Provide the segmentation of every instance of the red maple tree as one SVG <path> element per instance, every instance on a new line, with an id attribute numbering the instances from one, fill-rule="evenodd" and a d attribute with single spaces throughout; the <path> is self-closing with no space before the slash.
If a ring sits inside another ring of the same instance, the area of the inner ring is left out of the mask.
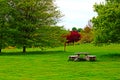
<path id="1" fill-rule="evenodd" d="M 66 44 L 69 43 L 67 44 L 72 43 L 74 44 L 74 42 L 78 42 L 81 38 L 81 36 L 79 32 L 74 30 L 69 32 L 71 33 L 65 36 L 66 40 L 65 44 L 64 45 L 64 51 L 66 48 Z"/>
<path id="2" fill-rule="evenodd" d="M 78 42 L 81 38 L 81 34 L 80 36 L 79 32 L 75 31 L 70 31 L 70 35 L 69 33 L 66 37 L 66 41 L 67 39 L 66 43 L 71 43 Z"/>

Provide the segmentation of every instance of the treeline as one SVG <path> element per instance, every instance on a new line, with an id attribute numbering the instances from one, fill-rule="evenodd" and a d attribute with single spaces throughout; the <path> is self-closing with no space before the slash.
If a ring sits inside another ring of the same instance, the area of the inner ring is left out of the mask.
<path id="1" fill-rule="evenodd" d="M 90 28 L 89 26 L 88 24 L 84 29 L 82 29 L 78 28 L 77 30 L 74 26 L 73 30 L 75 30 L 79 31 L 82 36 L 80 43 L 81 42 L 92 42 L 96 44 L 107 43 L 120 43 L 120 0 L 105 0 L 105 2 L 101 2 L 100 4 L 95 4 L 94 7 L 94 11 L 99 15 L 95 17 L 93 17 L 90 21 L 92 22 L 92 26 Z"/>
<path id="2" fill-rule="evenodd" d="M 6 47 L 11 46 L 13 46 L 23 48 L 23 52 L 26 52 L 26 47 L 39 47 L 42 49 L 45 47 L 55 47 L 61 45 L 61 43 L 68 43 L 72 42 L 72 43 L 80 41 L 78 42 L 83 43 L 90 43 L 92 42 L 97 44 L 102 43 L 106 43 L 110 42 L 115 43 L 120 43 L 120 1 L 118 0 L 106 0 L 105 3 L 95 4 L 94 6 L 94 10 L 98 15 L 97 17 L 93 17 L 90 21 L 91 21 L 92 25 L 90 25 L 88 24 L 84 29 L 78 28 L 73 27 L 71 32 L 66 30 L 61 26 L 56 26 L 56 24 L 61 20 L 59 19 L 63 16 L 54 3 L 54 0 L 0 0 L 0 7 L 1 5 L 0 12 L 0 51 Z"/>
<path id="3" fill-rule="evenodd" d="M 94 41 L 94 32 L 91 26 L 86 25 L 86 28 L 85 26 L 82 30 L 82 28 L 78 28 L 78 29 L 75 27 L 72 28 L 72 32 L 74 30 L 78 31 L 81 36 L 79 43 L 90 43 Z"/>

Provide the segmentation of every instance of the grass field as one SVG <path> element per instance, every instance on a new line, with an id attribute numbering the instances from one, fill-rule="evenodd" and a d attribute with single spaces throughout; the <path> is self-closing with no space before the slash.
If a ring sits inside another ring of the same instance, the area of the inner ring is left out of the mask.
<path id="1" fill-rule="evenodd" d="M 21 49 L 7 50 L 3 50 L 3 52 L 0 56 L 0 80 L 120 80 L 120 44 L 114 44 L 98 47 L 100 46 L 94 46 L 91 44 L 81 44 L 79 45 L 71 46 L 67 46 L 67 51 L 65 52 L 63 51 L 63 47 L 54 48 L 48 49 L 45 51 L 41 51 L 37 48 L 29 49 L 26 50 L 29 51 L 25 54 L 21 53 L 20 50 Z M 89 61 L 79 62 L 67 61 L 69 55 L 73 55 L 76 52 L 88 52 L 92 54 L 97 56 L 97 61 L 95 62 L 87 62 Z"/>

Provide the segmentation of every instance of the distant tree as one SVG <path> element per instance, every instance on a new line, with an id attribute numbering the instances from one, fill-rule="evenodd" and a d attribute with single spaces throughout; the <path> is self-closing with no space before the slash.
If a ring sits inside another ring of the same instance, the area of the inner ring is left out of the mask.
<path id="1" fill-rule="evenodd" d="M 79 32 L 77 31 L 70 31 L 70 34 L 66 35 L 66 41 L 64 45 L 64 47 L 66 47 L 67 42 L 69 45 L 69 43 L 73 43 L 74 45 L 74 43 L 79 41 L 81 38 L 81 36 Z M 67 48 L 63 49 L 65 50 Z"/>
<path id="2" fill-rule="evenodd" d="M 74 27 L 73 26 L 72 31 L 76 31 L 80 32 L 84 29 L 81 28 L 78 28 Z"/>
<path id="3" fill-rule="evenodd" d="M 95 43 L 108 43 L 109 41 L 113 43 L 120 43 L 120 31 L 119 33 L 120 29 L 120 0 L 106 0 L 106 3 L 96 4 L 94 6 L 95 13 L 96 11 L 98 14 L 98 16 L 93 18 L 92 20 L 93 26 L 93 28 L 95 32 Z"/>
<path id="4" fill-rule="evenodd" d="M 78 28 L 74 27 L 73 26 L 72 31 L 77 31 L 77 29 Z"/>
<path id="5" fill-rule="evenodd" d="M 82 28 L 78 28 L 77 31 L 80 32 L 84 30 Z"/>
<path id="6" fill-rule="evenodd" d="M 93 41 L 94 36 L 93 31 L 91 27 L 86 26 L 83 30 L 84 31 L 80 32 L 82 37 L 80 42 L 83 43 L 89 43 Z"/>
<path id="7" fill-rule="evenodd" d="M 87 26 L 84 28 L 84 31 L 85 33 L 89 33 L 91 30 L 91 28 Z"/>
<path id="8" fill-rule="evenodd" d="M 66 38 L 67 39 L 67 43 L 71 43 L 72 41 L 72 43 L 76 42 L 80 40 L 80 34 L 76 31 L 71 31 L 69 36 L 68 34 Z"/>

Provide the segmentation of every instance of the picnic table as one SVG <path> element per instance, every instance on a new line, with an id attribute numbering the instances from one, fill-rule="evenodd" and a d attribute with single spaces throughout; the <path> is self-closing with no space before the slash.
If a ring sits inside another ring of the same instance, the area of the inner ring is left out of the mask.
<path id="1" fill-rule="evenodd" d="M 81 55 L 85 55 L 86 56 L 90 54 L 87 52 L 79 52 L 74 54 L 78 55 L 80 58 Z"/>
<path id="2" fill-rule="evenodd" d="M 75 55 L 70 55 L 69 58 L 70 61 L 87 61 L 85 60 L 90 61 L 95 61 L 96 60 L 96 56 L 94 55 L 89 55 L 89 53 L 87 52 L 79 52 L 75 53 Z"/>
<path id="3" fill-rule="evenodd" d="M 70 55 L 69 58 L 70 61 L 74 61 L 85 60 L 83 61 L 87 60 L 84 58 L 90 53 L 86 52 L 78 52 L 76 53 L 74 54 L 76 55 Z M 86 56 L 83 58 L 82 55 Z"/>

